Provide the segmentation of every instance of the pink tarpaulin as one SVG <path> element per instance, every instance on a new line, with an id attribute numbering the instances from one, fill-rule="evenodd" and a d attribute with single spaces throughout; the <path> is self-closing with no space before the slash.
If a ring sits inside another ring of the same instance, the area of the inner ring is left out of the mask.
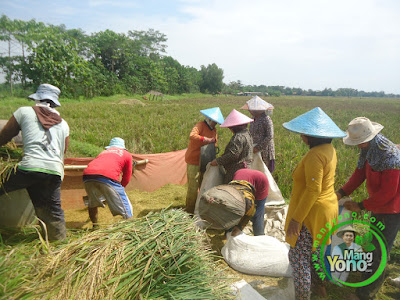
<path id="1" fill-rule="evenodd" d="M 177 184 L 184 185 L 187 181 L 185 155 L 186 149 L 182 150 L 164 153 L 150 154 L 132 154 L 133 159 L 136 161 L 148 160 L 148 163 L 136 166 L 131 180 L 125 190 L 137 189 L 143 191 L 152 192 L 167 184 Z M 95 158 L 66 158 L 64 162 L 66 167 L 65 176 L 61 188 L 61 193 L 62 207 L 65 209 L 80 208 L 84 208 L 82 197 L 86 194 L 82 181 L 82 175 L 83 169 L 69 170 L 67 166 L 84 166 Z"/>

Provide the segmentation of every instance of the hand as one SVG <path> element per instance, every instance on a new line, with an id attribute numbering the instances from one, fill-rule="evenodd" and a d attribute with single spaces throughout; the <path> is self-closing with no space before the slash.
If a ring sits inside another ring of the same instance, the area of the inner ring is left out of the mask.
<path id="1" fill-rule="evenodd" d="M 351 201 L 346 201 L 343 205 L 345 208 L 353 212 L 360 212 L 361 210 L 357 202 Z"/>
<path id="2" fill-rule="evenodd" d="M 234 237 L 238 235 L 242 232 L 238 226 L 234 226 L 231 232 L 231 236 Z"/>
<path id="3" fill-rule="evenodd" d="M 203 143 L 207 144 L 214 143 L 217 141 L 215 140 L 217 139 L 213 138 L 204 137 Z"/>
<path id="4" fill-rule="evenodd" d="M 339 192 L 335 192 L 335 193 L 337 197 L 338 202 L 342 197 L 342 196 Z"/>
<path id="5" fill-rule="evenodd" d="M 295 236 L 293 237 L 298 237 L 300 233 L 300 223 L 299 223 L 293 219 L 292 219 L 289 224 L 287 231 L 287 235 L 288 237 Z"/>
<path id="6" fill-rule="evenodd" d="M 215 158 L 214 160 L 210 162 L 210 165 L 213 166 L 217 166 L 218 164 Z"/>

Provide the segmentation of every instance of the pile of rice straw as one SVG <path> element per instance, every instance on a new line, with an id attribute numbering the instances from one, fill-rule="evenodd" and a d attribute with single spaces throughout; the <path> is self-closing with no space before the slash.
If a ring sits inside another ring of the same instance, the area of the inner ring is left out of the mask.
<path id="1" fill-rule="evenodd" d="M 209 246 L 205 232 L 196 228 L 191 217 L 182 210 L 164 210 L 139 219 L 126 220 L 85 234 L 78 237 L 71 237 L 69 243 L 53 245 L 46 249 L 44 244 L 42 250 L 50 251 L 45 255 L 41 255 L 25 264 L 27 274 L 23 276 L 20 284 L 13 284 L 14 288 L 6 292 L 8 299 L 154 299 L 233 299 L 234 297 L 229 287 L 231 280 L 221 278 L 221 271 L 214 261 L 214 255 Z M 19 257 L 15 252 L 0 263 L 0 267 L 11 267 L 13 257 Z M 17 261 L 18 265 L 22 270 L 21 261 Z M 0 275 L 7 276 L 3 269 Z"/>
<path id="2" fill-rule="evenodd" d="M 22 149 L 18 148 L 17 147 L 14 142 L 9 142 L 6 146 L 0 147 L 0 185 L 9 178 L 10 174 L 15 171 L 18 162 L 21 160 L 22 156 Z"/>

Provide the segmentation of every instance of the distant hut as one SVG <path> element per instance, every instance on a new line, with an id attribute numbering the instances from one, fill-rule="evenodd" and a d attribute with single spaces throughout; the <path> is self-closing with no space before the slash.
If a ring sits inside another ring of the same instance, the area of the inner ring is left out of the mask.
<path id="1" fill-rule="evenodd" d="M 161 97 L 161 100 L 163 100 L 163 94 L 159 92 L 151 90 L 152 91 L 150 91 L 147 93 L 149 101 L 150 100 L 158 100 L 158 97 Z"/>

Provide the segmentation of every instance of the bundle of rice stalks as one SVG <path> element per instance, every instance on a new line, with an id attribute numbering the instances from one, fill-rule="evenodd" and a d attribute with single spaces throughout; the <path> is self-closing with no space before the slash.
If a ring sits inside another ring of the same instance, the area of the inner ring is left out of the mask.
<path id="1" fill-rule="evenodd" d="M 11 174 L 11 173 L 15 172 L 17 165 L 17 164 L 21 159 L 23 154 L 22 153 L 22 149 L 18 148 L 17 147 L 14 142 L 9 142 L 6 146 L 0 147 L 0 186 L 1 186 L 3 182 L 7 180 Z"/>
<path id="2" fill-rule="evenodd" d="M 26 283 L 17 293 L 13 293 L 13 297 L 28 299 L 190 299 L 228 299 L 232 297 L 229 287 L 229 281 L 220 279 L 220 274 L 213 260 L 213 255 L 208 245 L 205 232 L 196 229 L 192 220 L 183 210 L 167 210 L 159 213 L 152 213 L 143 218 L 125 221 L 89 233 L 63 246 L 44 257 L 37 264 L 37 270 Z"/>

